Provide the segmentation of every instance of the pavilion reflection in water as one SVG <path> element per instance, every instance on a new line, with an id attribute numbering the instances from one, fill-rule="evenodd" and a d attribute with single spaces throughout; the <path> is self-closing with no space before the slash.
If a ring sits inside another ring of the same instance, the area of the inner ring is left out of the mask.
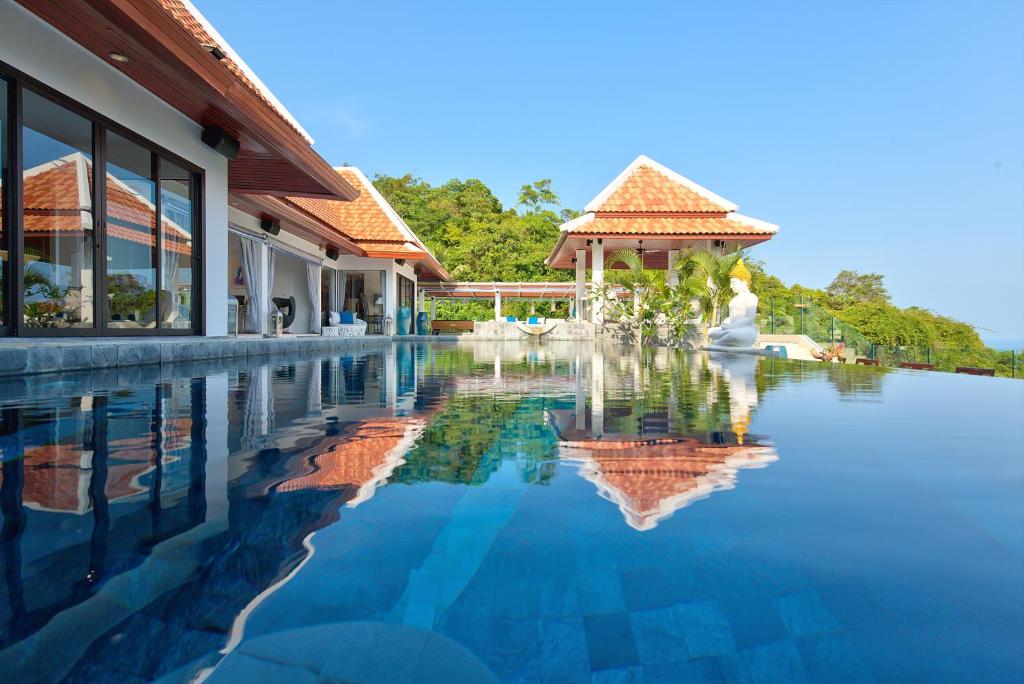
<path id="1" fill-rule="evenodd" d="M 246 610 L 303 565 L 311 535 L 340 518 L 343 508 L 367 503 L 387 483 L 441 482 L 480 487 L 512 460 L 523 483 L 544 485 L 557 475 L 551 452 L 581 464 L 580 472 L 621 508 L 631 526 L 646 530 L 697 498 L 734 485 L 737 470 L 776 459 L 762 438 L 745 432 L 757 400 L 753 369 L 712 361 L 700 369 L 682 363 L 666 396 L 644 403 L 637 360 L 615 355 L 607 370 L 599 348 L 440 349 L 430 345 L 394 344 L 381 351 L 283 361 L 242 362 L 226 368 L 217 364 L 95 373 L 77 385 L 69 379 L 26 386 L 18 397 L 5 390 L 0 427 L 3 578 L 0 600 L 0 671 L 14 663 L 52 679 L 99 680 L 103 663 L 124 662 L 123 653 L 143 653 L 124 674 L 149 680 L 214 657 L 244 625 Z M 153 631 L 176 635 L 166 649 L 151 649 Z M 682 416 L 665 409 L 676 404 L 689 408 Z"/>
<path id="2" fill-rule="evenodd" d="M 677 511 L 718 491 L 735 488 L 740 469 L 761 468 L 779 459 L 765 437 L 747 433 L 751 415 L 757 404 L 757 357 L 722 354 L 711 355 L 707 367 L 712 383 L 698 382 L 696 378 L 677 376 L 667 389 L 667 400 L 654 407 L 610 400 L 602 352 L 596 349 L 589 367 L 590 403 L 586 402 L 587 379 L 577 370 L 576 408 L 549 410 L 547 420 L 559 438 L 559 459 L 578 465 L 580 475 L 595 486 L 599 495 L 617 505 L 629 526 L 640 531 L 650 530 Z M 694 387 L 681 387 L 679 381 L 696 385 L 698 400 L 687 416 L 676 415 L 681 394 Z M 699 371 L 699 366 L 690 366 L 690 371 Z"/>

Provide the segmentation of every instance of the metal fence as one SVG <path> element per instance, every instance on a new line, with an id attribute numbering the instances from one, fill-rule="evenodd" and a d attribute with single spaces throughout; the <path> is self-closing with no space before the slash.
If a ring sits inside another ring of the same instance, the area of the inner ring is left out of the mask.
<path id="1" fill-rule="evenodd" d="M 819 344 L 825 346 L 842 344 L 844 361 L 852 362 L 859 358 L 877 361 L 882 365 L 898 367 L 902 364 L 929 364 L 936 370 L 953 372 L 963 367 L 994 369 L 996 375 L 1017 378 L 1024 377 L 1024 361 L 1018 351 L 997 351 L 989 349 L 944 348 L 921 346 L 888 346 L 874 344 L 851 325 L 818 306 L 805 300 L 779 302 L 769 299 L 768 306 L 758 313 L 758 324 L 762 333 L 806 335 Z"/>

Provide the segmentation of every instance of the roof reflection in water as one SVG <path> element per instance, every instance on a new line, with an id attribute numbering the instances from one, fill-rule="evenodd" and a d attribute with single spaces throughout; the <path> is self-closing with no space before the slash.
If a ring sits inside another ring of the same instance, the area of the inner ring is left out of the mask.
<path id="1" fill-rule="evenodd" d="M 757 404 L 757 356 L 711 354 L 705 378 L 694 365 L 689 370 L 697 375 L 676 375 L 668 385 L 668 400 L 657 406 L 616 405 L 613 400 L 606 408 L 605 368 L 599 350 L 590 361 L 590 404 L 582 390 L 586 380 L 578 376 L 576 409 L 549 410 L 547 420 L 560 439 L 559 458 L 579 466 L 580 475 L 593 484 L 601 497 L 617 504 L 628 526 L 641 531 L 651 530 L 678 510 L 719 491 L 735 488 L 739 469 L 765 467 L 779 458 L 763 436 L 747 434 L 752 412 Z M 688 417 L 675 415 L 681 394 L 699 398 Z M 644 384 L 640 378 L 634 378 L 634 390 Z"/>

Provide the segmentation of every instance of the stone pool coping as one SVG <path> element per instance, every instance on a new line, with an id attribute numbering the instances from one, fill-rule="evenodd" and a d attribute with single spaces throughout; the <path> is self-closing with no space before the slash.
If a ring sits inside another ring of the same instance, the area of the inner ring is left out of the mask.
<path id="1" fill-rule="evenodd" d="M 9 339 L 0 342 L 0 376 L 16 376 L 155 364 L 167 364 L 215 359 L 243 359 L 249 357 L 288 353 L 376 348 L 393 342 L 414 341 L 451 341 L 459 339 L 458 335 L 341 337 L 306 335 L 265 338 L 257 336 L 221 337 L 178 337 L 30 338 Z"/>

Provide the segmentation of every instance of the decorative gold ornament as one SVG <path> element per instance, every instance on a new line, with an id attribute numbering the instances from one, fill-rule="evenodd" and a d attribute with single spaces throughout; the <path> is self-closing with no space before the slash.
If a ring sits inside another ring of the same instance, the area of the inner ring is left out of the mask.
<path id="1" fill-rule="evenodd" d="M 752 279 L 752 275 L 745 265 L 742 259 L 739 259 L 731 270 L 729 274 L 731 278 L 736 278 L 745 281 L 748 285 L 751 284 Z"/>

